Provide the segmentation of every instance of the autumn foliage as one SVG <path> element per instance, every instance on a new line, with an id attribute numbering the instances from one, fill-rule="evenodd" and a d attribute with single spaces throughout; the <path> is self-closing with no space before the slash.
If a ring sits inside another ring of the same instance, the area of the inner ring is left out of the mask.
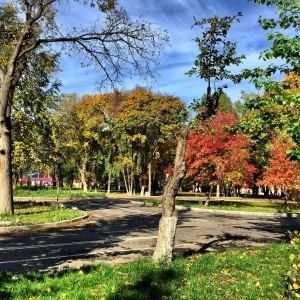
<path id="1" fill-rule="evenodd" d="M 248 138 L 238 130 L 238 121 L 236 117 L 233 113 L 218 112 L 212 119 L 198 123 L 195 130 L 191 132 L 187 143 L 186 156 L 186 160 L 189 165 L 189 169 L 187 173 L 186 177 L 208 184 L 217 184 L 222 185 L 227 184 L 235 186 L 242 185 L 245 181 L 249 181 L 256 169 L 250 162 L 250 152 L 251 145 Z"/>
<path id="2" fill-rule="evenodd" d="M 272 139 L 270 143 L 270 149 L 269 154 L 271 158 L 269 164 L 266 171 L 262 175 L 262 179 L 257 181 L 257 185 L 260 185 L 271 188 L 284 190 L 284 191 L 288 192 L 294 189 L 300 190 L 300 179 L 299 175 L 300 163 L 296 161 L 291 161 L 287 158 L 286 151 L 295 147 L 294 143 L 290 141 L 287 137 L 278 137 Z"/>

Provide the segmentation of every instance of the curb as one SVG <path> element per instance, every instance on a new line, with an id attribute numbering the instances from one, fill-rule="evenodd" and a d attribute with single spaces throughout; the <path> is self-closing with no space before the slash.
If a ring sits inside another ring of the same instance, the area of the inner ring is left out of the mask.
<path id="1" fill-rule="evenodd" d="M 0 227 L 0 234 L 7 233 L 9 233 L 21 231 L 30 231 L 40 229 L 42 228 L 43 229 L 55 227 L 63 225 L 67 225 L 71 224 L 75 222 L 79 222 L 89 218 L 89 216 L 86 212 L 85 215 L 81 217 L 76 218 L 69 220 L 62 221 L 50 223 L 40 224 L 28 225 L 14 226 L 4 227 Z"/>
<path id="2" fill-rule="evenodd" d="M 246 215 L 263 216 L 269 216 L 288 218 L 300 218 L 300 214 L 286 213 L 278 213 L 248 212 L 235 211 L 221 210 L 206 209 L 181 206 L 178 205 L 174 208 L 178 210 L 194 211 L 207 212 L 211 213 L 224 214 L 231 214 Z M 162 207 L 162 204 L 154 205 L 153 203 L 149 203 L 136 201 L 131 200 L 131 203 L 136 203 L 140 204 L 144 206 L 153 207 L 153 206 Z"/>

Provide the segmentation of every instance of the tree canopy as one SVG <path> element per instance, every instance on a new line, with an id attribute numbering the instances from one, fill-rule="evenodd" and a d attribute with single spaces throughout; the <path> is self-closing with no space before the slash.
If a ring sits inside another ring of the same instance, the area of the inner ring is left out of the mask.
<path id="1" fill-rule="evenodd" d="M 16 89 L 22 81 L 34 67 L 36 57 L 44 52 L 53 54 L 62 52 L 67 53 L 72 57 L 79 60 L 82 67 L 93 67 L 99 71 L 99 85 L 108 83 L 112 86 L 123 81 L 124 77 L 138 75 L 149 78 L 154 78 L 154 68 L 158 63 L 158 58 L 163 51 L 168 38 L 166 31 L 142 19 L 132 20 L 124 9 L 118 7 L 114 0 L 73 0 L 82 5 L 89 5 L 91 9 L 97 10 L 99 17 L 93 24 L 86 26 L 63 27 L 63 24 L 57 25 L 56 17 L 61 5 L 59 0 L 34 0 L 30 1 L 18 0 L 7 3 L 0 2 L 0 17 L 1 21 L 0 30 L 0 159 L 1 168 L 0 173 L 0 188 L 2 192 L 0 196 L 0 213 L 13 213 L 11 173 L 11 108 L 13 104 Z M 47 64 L 42 64 L 42 67 L 47 68 Z M 56 47 L 50 47 L 55 43 Z"/>

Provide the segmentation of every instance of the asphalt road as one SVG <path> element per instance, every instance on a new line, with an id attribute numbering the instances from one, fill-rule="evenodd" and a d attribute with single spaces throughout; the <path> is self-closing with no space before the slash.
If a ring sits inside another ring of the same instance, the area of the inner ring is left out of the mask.
<path id="1" fill-rule="evenodd" d="M 103 260 L 113 263 L 121 263 L 140 256 L 151 256 L 155 248 L 159 220 L 161 216 L 161 208 L 155 207 L 147 207 L 136 203 L 132 203 L 127 199 L 107 199 L 105 200 L 96 200 L 68 201 L 63 204 L 67 206 L 74 206 L 89 213 L 91 217 L 89 220 L 66 227 L 51 228 L 44 230 L 18 232 L 0 235 L 0 271 L 22 271 L 30 269 L 41 271 L 52 271 L 69 267 L 78 267 L 91 262 L 97 262 Z M 300 218 L 283 217 L 271 215 L 259 215 L 216 213 L 197 211 L 178 211 L 179 219 L 176 236 L 175 255 L 187 255 L 195 252 L 222 251 L 232 247 L 246 247 L 255 245 L 263 245 L 269 242 L 281 242 L 287 240 L 287 230 L 300 229 Z"/>

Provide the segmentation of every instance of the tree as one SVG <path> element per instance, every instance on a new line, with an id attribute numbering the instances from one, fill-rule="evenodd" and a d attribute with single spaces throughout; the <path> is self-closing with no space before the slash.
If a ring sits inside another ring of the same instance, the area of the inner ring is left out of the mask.
<path id="1" fill-rule="evenodd" d="M 297 144 L 300 145 L 299 109 L 300 99 L 300 93 L 289 93 L 291 85 L 287 82 L 283 84 L 281 82 L 274 80 L 274 75 L 279 73 L 287 75 L 291 73 L 299 76 L 300 70 L 299 34 L 298 34 L 300 23 L 300 4 L 298 0 L 248 0 L 261 4 L 272 5 L 276 7 L 277 18 L 259 18 L 259 22 L 262 28 L 268 31 L 268 40 L 272 43 L 271 47 L 260 54 L 260 58 L 266 61 L 271 60 L 272 63 L 265 69 L 259 68 L 252 70 L 245 70 L 244 73 L 255 83 L 257 88 L 264 88 L 265 95 L 250 102 L 248 106 L 251 109 L 257 109 L 268 106 L 272 103 L 274 103 L 282 107 L 282 110 L 287 110 L 287 130 Z M 300 151 L 296 149 L 288 152 L 291 159 L 300 159 Z M 269 113 L 264 116 L 265 121 L 275 119 Z M 273 63 L 274 59 L 279 60 L 278 64 Z"/>
<path id="2" fill-rule="evenodd" d="M 300 163 L 296 161 L 291 161 L 287 158 L 286 151 L 295 147 L 295 145 L 286 134 L 281 134 L 271 140 L 268 146 L 269 154 L 271 158 L 268 168 L 263 172 L 262 177 L 258 180 L 257 184 L 263 186 L 267 188 L 273 188 L 277 193 L 280 191 L 285 194 L 287 199 L 293 196 L 292 194 L 295 189 L 299 191 L 300 187 L 300 177 L 299 175 Z"/>
<path id="3" fill-rule="evenodd" d="M 218 109 L 218 111 L 229 112 L 231 112 L 237 115 L 238 115 L 237 109 L 234 107 L 230 98 L 224 91 L 221 95 L 220 93 Z M 197 100 L 192 104 L 192 108 L 196 110 L 196 111 L 200 109 L 205 103 L 207 99 L 207 95 L 205 94 L 204 94 L 199 103 Z"/>
<path id="4" fill-rule="evenodd" d="M 25 173 L 36 172 L 44 165 L 51 164 L 53 157 L 54 142 L 52 138 L 53 128 L 53 120 L 50 112 L 55 108 L 59 98 L 57 95 L 60 83 L 52 78 L 53 73 L 58 69 L 57 62 L 57 55 L 52 56 L 47 53 L 42 52 L 35 56 L 29 68 L 25 71 L 27 75 L 23 76 L 16 90 L 14 97 L 14 102 L 12 106 L 12 123 L 13 169 L 15 180 Z"/>
<path id="5" fill-rule="evenodd" d="M 62 46 L 61 51 L 67 52 L 72 56 L 80 58 L 82 67 L 97 66 L 100 71 L 99 80 L 100 84 L 111 83 L 114 87 L 117 82 L 122 82 L 125 75 L 136 74 L 149 77 L 153 76 L 152 67 L 158 63 L 157 56 L 161 54 L 164 44 L 168 39 L 165 31 L 157 27 L 152 27 L 150 23 L 143 20 L 132 21 L 123 9 L 118 9 L 113 0 L 73 0 L 84 5 L 89 5 L 94 9 L 98 9 L 100 17 L 95 24 L 90 27 L 83 27 L 59 28 L 55 21 L 56 14 L 59 9 L 60 0 L 35 0 L 29 1 L 22 0 L 9 3 L 0 3 L 0 18 L 2 22 L 0 26 L 1 33 L 0 42 L 0 125 L 0 187 L 1 191 L 0 200 L 0 213 L 13 214 L 13 206 L 11 172 L 11 124 L 10 119 L 15 89 L 18 85 L 25 71 L 30 65 L 30 60 L 33 53 L 39 53 L 43 51 L 56 51 L 49 46 L 55 43 Z"/>
<path id="6" fill-rule="evenodd" d="M 223 94 L 223 87 L 227 87 L 221 83 L 225 79 L 230 80 L 235 83 L 240 81 L 242 77 L 238 74 L 232 74 L 228 67 L 232 65 L 239 65 L 244 57 L 244 55 L 236 56 L 236 44 L 226 40 L 228 32 L 233 21 L 239 21 L 238 17 L 242 15 L 239 12 L 236 16 L 219 18 L 218 16 L 200 21 L 195 20 L 193 27 L 198 26 L 203 29 L 202 34 L 202 38 L 197 37 L 195 40 L 199 47 L 199 54 L 194 62 L 195 66 L 187 73 L 190 77 L 194 75 L 207 82 L 207 98 L 201 106 L 197 100 L 192 107 L 197 111 L 196 120 L 206 120 L 216 113 L 219 103 L 220 96 Z M 159 230 L 157 242 L 153 257 L 156 261 L 162 259 L 171 262 L 175 241 L 176 227 L 178 218 L 175 209 L 175 198 L 188 169 L 185 159 L 186 142 L 190 128 L 189 123 L 182 131 L 178 138 L 178 141 L 174 163 L 174 173 L 166 184 L 162 197 L 163 205 L 162 217 L 159 224 Z M 216 88 L 214 92 L 211 91 L 212 87 Z M 216 84 L 222 84 L 218 88 Z"/>
<path id="7" fill-rule="evenodd" d="M 137 176 L 139 183 L 139 189 L 143 196 L 147 185 L 149 195 L 151 194 L 152 176 L 155 171 L 155 159 L 164 155 L 163 151 L 165 151 L 175 138 L 178 131 L 182 124 L 187 118 L 187 114 L 185 104 L 177 97 L 165 95 L 155 94 L 148 90 L 138 86 L 136 89 L 126 95 L 120 105 L 119 112 L 115 117 L 113 131 L 118 134 L 119 148 L 123 165 L 123 170 L 127 183 L 128 193 L 134 192 L 130 189 Z"/>
<path id="8" fill-rule="evenodd" d="M 193 109 L 197 111 L 201 109 L 198 113 L 198 118 L 201 117 L 205 120 L 215 113 L 219 105 L 220 98 L 223 93 L 223 88 L 227 88 L 227 85 L 222 83 L 225 79 L 237 83 L 241 81 L 242 75 L 233 73 L 227 68 L 232 65 L 237 65 L 241 64 L 243 59 L 245 59 L 245 55 L 236 56 L 236 47 L 237 43 L 226 40 L 227 35 L 232 23 L 235 21 L 239 22 L 239 18 L 243 14 L 239 12 L 236 16 L 228 16 L 221 18 L 217 16 L 199 21 L 194 17 L 195 22 L 193 26 L 199 26 L 203 29 L 202 38 L 196 37 L 195 41 L 198 45 L 200 53 L 194 63 L 196 65 L 186 73 L 189 77 L 194 76 L 199 77 L 207 82 L 207 86 L 206 101 L 204 98 L 199 104 L 199 100 L 194 100 Z M 215 93 L 211 92 L 214 87 Z M 216 86 L 221 84 L 221 86 Z"/>
<path id="9" fill-rule="evenodd" d="M 77 101 L 69 104 L 66 110 L 59 114 L 56 119 L 59 135 L 57 135 L 57 145 L 60 145 L 61 150 L 63 146 L 70 153 L 73 160 L 75 160 L 75 165 L 79 172 L 85 193 L 88 189 L 87 177 L 88 167 L 91 163 L 93 157 L 95 158 L 102 149 L 103 133 L 106 127 L 105 109 L 106 99 L 104 95 L 96 95 L 94 96 L 86 95 Z"/>
<path id="10" fill-rule="evenodd" d="M 243 132 L 248 136 L 252 144 L 251 161 L 256 167 L 257 171 L 254 175 L 254 183 L 259 178 L 269 165 L 269 151 L 267 147 L 268 143 L 286 129 L 287 114 L 287 110 L 282 110 L 281 106 L 275 103 L 270 103 L 270 105 L 262 106 L 252 109 L 248 108 L 249 103 L 256 101 L 260 96 L 256 94 L 244 94 L 243 96 L 245 100 L 245 105 L 243 109 L 243 114 L 240 118 L 239 122 Z M 254 195 L 258 195 L 258 188 L 254 185 L 253 189 Z"/>
<path id="11" fill-rule="evenodd" d="M 248 138 L 239 130 L 237 117 L 232 113 L 226 113 L 221 111 L 208 120 L 198 122 L 195 129 L 189 135 L 185 157 L 189 167 L 186 177 L 199 181 L 203 184 L 205 183 L 211 186 L 217 185 L 224 189 L 226 186 L 233 187 L 240 186 L 245 182 L 252 181 L 252 176 L 256 169 L 250 162 L 250 153 L 251 145 Z M 207 201 L 206 206 L 210 203 Z"/>

